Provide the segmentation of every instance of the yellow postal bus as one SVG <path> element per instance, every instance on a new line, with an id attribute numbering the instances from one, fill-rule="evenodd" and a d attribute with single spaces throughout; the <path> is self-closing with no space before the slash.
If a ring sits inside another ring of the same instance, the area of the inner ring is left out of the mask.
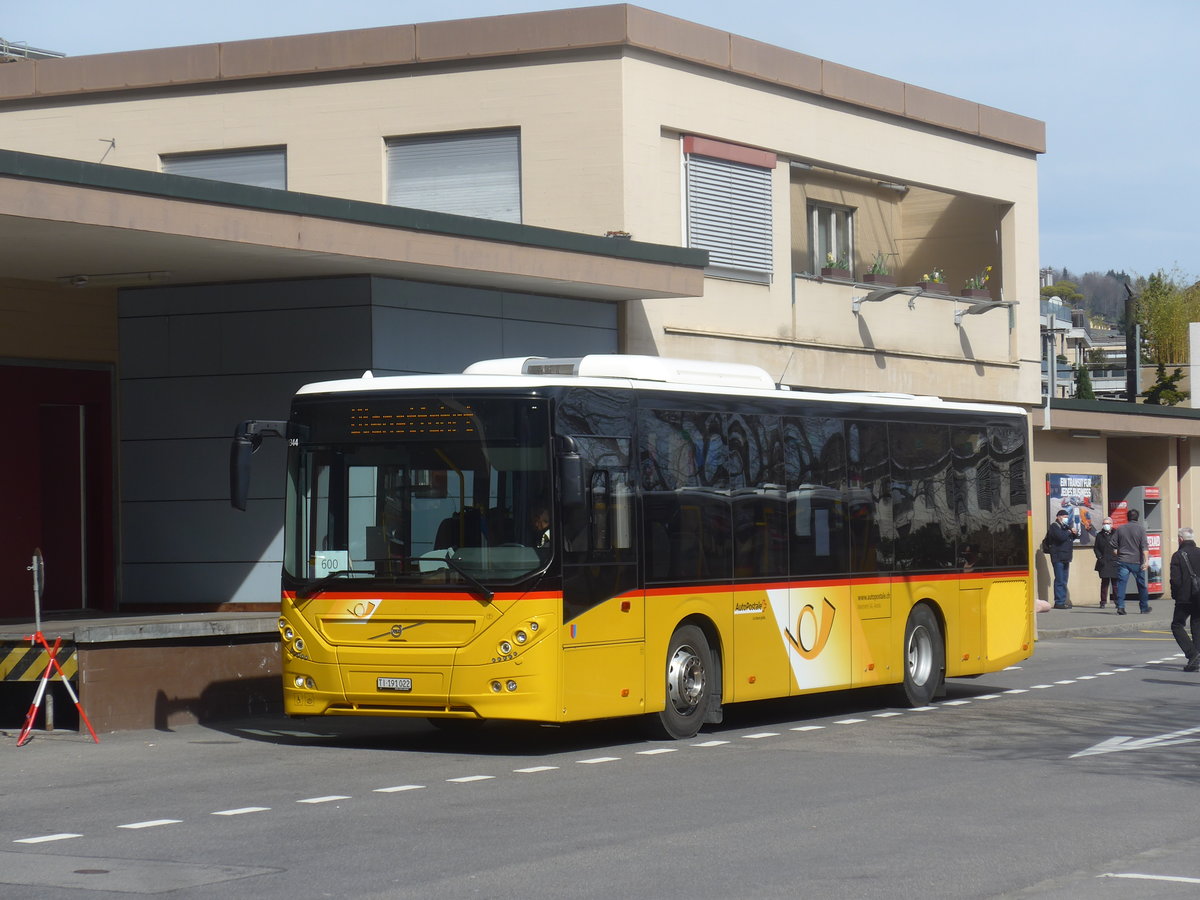
<path id="1" fill-rule="evenodd" d="M 251 452 L 266 434 L 286 435 L 289 444 L 281 613 L 285 708 L 290 715 L 421 716 L 441 723 L 503 719 L 554 723 L 642 715 L 652 734 L 685 739 L 721 717 L 725 703 L 893 684 L 902 702 L 923 706 L 941 692 L 944 678 L 996 671 L 1031 655 L 1032 640 L 1027 423 L 1022 409 L 891 394 L 831 394 L 782 389 L 756 367 L 633 356 L 588 356 L 576 359 L 521 358 L 478 362 L 460 375 L 379 377 L 310 384 L 297 393 L 288 422 L 245 421 L 236 432 L 231 461 L 233 503 L 244 509 Z"/>

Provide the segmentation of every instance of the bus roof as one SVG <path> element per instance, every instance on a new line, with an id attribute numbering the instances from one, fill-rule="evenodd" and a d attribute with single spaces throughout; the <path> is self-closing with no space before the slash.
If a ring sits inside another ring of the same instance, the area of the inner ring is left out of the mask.
<path id="1" fill-rule="evenodd" d="M 306 384 L 297 391 L 298 396 L 325 394 L 468 389 L 523 389 L 550 386 L 620 387 L 635 390 L 667 390 L 679 392 L 761 397 L 767 395 L 822 402 L 846 402 L 869 405 L 985 412 L 1025 416 L 1027 411 L 1018 406 L 984 403 L 947 401 L 937 397 L 891 392 L 826 392 L 795 390 L 785 385 L 777 385 L 766 371 L 754 365 L 632 355 L 597 354 L 570 358 L 525 357 L 485 360 L 469 365 L 462 374 L 440 374 L 373 377 L 369 370 L 362 377 Z"/>

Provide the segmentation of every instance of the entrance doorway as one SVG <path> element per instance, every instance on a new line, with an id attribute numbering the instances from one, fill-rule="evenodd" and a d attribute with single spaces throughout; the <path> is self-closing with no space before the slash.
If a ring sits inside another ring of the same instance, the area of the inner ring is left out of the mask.
<path id="1" fill-rule="evenodd" d="M 0 531 L 0 618 L 33 618 L 33 578 L 28 568 L 36 551 L 42 552 L 45 580 L 41 598 L 42 610 L 46 613 L 112 609 L 114 588 L 113 523 L 112 374 L 107 370 L 0 365 L 0 393 L 5 399 L 7 433 L 0 445 L 0 491 L 6 511 Z"/>

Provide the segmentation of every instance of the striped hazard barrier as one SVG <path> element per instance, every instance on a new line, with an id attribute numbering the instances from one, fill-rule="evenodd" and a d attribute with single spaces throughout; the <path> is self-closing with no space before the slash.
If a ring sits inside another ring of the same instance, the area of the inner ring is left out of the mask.
<path id="1" fill-rule="evenodd" d="M 50 654 L 44 646 L 32 644 L 28 640 L 17 643 L 11 642 L 0 643 L 0 681 L 35 682 L 41 678 L 49 664 Z M 66 679 L 77 680 L 78 665 L 74 646 L 66 646 L 59 649 L 56 655 L 57 661 Z"/>

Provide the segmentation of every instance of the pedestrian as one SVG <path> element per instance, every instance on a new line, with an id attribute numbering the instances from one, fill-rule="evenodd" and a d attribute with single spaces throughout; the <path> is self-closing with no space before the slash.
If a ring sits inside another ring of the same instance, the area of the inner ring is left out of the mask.
<path id="1" fill-rule="evenodd" d="M 1069 524 L 1070 514 L 1067 509 L 1060 509 L 1056 515 L 1055 521 L 1050 524 L 1042 546 L 1051 562 L 1053 574 L 1054 609 L 1068 609 L 1072 607 L 1067 588 L 1069 569 L 1073 554 L 1074 542 L 1078 532 Z"/>
<path id="2" fill-rule="evenodd" d="M 1146 576 L 1149 563 L 1149 548 L 1145 529 L 1139 520 L 1140 516 L 1138 509 L 1128 511 L 1128 522 L 1116 529 L 1118 572 L 1115 601 L 1119 615 L 1125 615 L 1125 587 L 1128 576 L 1133 574 L 1138 590 L 1140 612 L 1146 614 L 1152 611 L 1149 601 Z"/>
<path id="3" fill-rule="evenodd" d="M 1117 553 L 1116 540 L 1111 517 L 1105 516 L 1101 529 L 1096 535 L 1093 548 L 1096 558 L 1095 570 L 1098 574 L 1100 581 L 1100 608 L 1105 608 L 1110 592 L 1115 606 L 1116 604 L 1116 583 L 1118 576 Z"/>
<path id="4" fill-rule="evenodd" d="M 1186 527 L 1178 531 L 1179 548 L 1170 560 L 1170 588 L 1175 607 L 1171 625 L 1172 634 L 1187 658 L 1184 672 L 1200 672 L 1200 590 L 1196 590 L 1200 577 L 1200 549 L 1196 546 L 1193 529 Z M 1191 636 L 1185 627 L 1190 617 Z"/>

